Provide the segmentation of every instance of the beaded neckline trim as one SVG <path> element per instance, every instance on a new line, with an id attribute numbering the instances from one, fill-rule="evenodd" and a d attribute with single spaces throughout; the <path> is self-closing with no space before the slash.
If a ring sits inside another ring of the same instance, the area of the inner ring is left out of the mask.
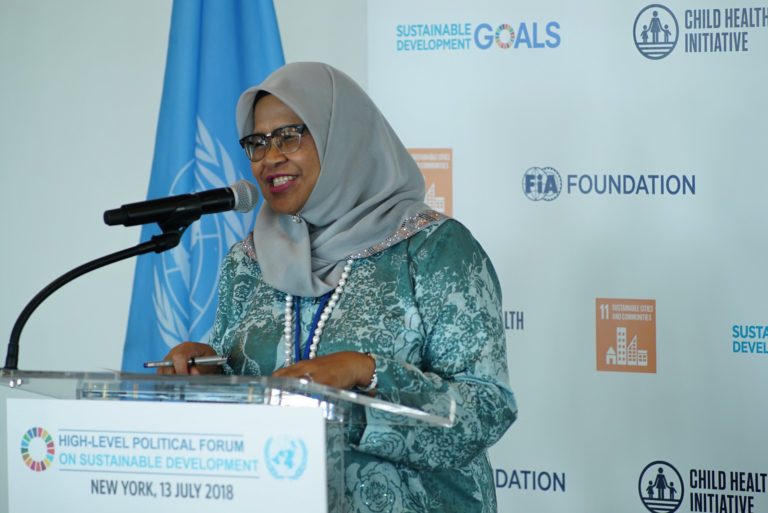
<path id="1" fill-rule="evenodd" d="M 353 259 L 353 260 L 370 257 L 382 252 L 398 243 L 411 237 L 431 225 L 448 218 L 448 216 L 433 210 L 425 210 L 415 215 L 405 219 L 399 229 L 382 241 L 364 250 L 348 256 L 344 260 Z M 243 250 L 247 257 L 254 261 L 257 261 L 253 241 L 253 234 L 251 231 L 242 243 Z"/>

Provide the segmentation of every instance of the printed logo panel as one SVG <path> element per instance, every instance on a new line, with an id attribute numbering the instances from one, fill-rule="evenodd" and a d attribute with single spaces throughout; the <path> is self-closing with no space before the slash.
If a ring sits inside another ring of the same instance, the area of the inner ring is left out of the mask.
<path id="1" fill-rule="evenodd" d="M 731 466 L 727 469 L 715 468 L 681 468 L 682 473 L 668 461 L 656 460 L 643 467 L 638 479 L 638 491 L 639 497 L 646 509 L 652 513 L 673 513 L 678 510 L 682 511 L 716 513 L 744 513 L 766 511 L 761 506 L 764 501 L 768 479 L 768 474 L 763 469 L 737 470 Z"/>
<path id="2" fill-rule="evenodd" d="M 426 186 L 426 192 L 425 203 L 434 210 L 452 217 L 452 149 L 408 149 L 425 178 Z"/>
<path id="3" fill-rule="evenodd" d="M 597 298 L 596 303 L 596 362 L 598 371 L 610 371 L 652 373 L 656 373 L 656 313 L 655 300 L 621 299 L 611 299 Z"/>
<path id="4" fill-rule="evenodd" d="M 257 500 L 263 511 L 327 511 L 327 482 L 339 468 L 326 460 L 325 422 L 318 408 L 266 406 L 210 403 L 212 392 L 187 390 L 187 402 L 131 400 L 100 401 L 8 399 L 8 451 L 15 456 L 8 461 L 8 512 L 21 513 L 44 511 L 106 511 L 116 513 L 184 511 L 188 513 L 218 511 L 223 509 L 250 510 Z M 113 389 L 108 397 L 128 397 Z M 290 493 L 293 488 L 301 488 L 302 494 Z M 44 418 L 45 424 L 35 421 Z"/>
<path id="5" fill-rule="evenodd" d="M 745 53 L 756 49 L 761 52 L 765 47 L 765 30 L 768 26 L 768 7 L 764 7 L 723 5 L 719 7 L 686 9 L 681 16 L 680 24 L 672 11 L 662 4 L 651 4 L 641 10 L 634 21 L 633 36 L 636 48 L 646 58 L 656 60 L 664 59 L 675 49 L 680 38 L 684 40 L 682 51 L 686 53 L 704 54 Z"/>
<path id="6" fill-rule="evenodd" d="M 397 52 L 460 52 L 476 50 L 499 50 L 512 52 L 530 50 L 550 50 L 558 48 L 562 41 L 559 21 L 548 20 L 512 22 L 488 22 L 474 23 L 453 19 L 452 22 L 403 24 L 396 25 L 394 32 Z"/>
<path id="7" fill-rule="evenodd" d="M 631 174 L 623 172 L 597 173 L 586 171 L 579 174 L 573 173 L 561 174 L 558 170 L 550 166 L 535 166 L 527 169 L 523 174 L 522 192 L 530 201 L 553 201 L 562 195 L 567 196 L 629 196 L 642 197 L 665 196 L 671 197 L 682 196 L 694 196 L 696 192 L 696 175 L 672 173 L 668 174 L 657 173 L 641 174 Z"/>

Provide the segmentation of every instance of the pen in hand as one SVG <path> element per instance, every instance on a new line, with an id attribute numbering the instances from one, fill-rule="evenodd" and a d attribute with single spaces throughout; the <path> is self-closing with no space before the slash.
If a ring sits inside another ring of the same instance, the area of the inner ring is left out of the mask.
<path id="1" fill-rule="evenodd" d="M 229 363 L 229 356 L 222 356 L 216 355 L 218 356 L 191 357 L 188 361 L 188 365 L 223 365 Z M 163 360 L 161 361 L 150 361 L 143 364 L 144 368 L 150 368 L 171 367 L 173 366 L 173 362 L 169 360 Z"/>

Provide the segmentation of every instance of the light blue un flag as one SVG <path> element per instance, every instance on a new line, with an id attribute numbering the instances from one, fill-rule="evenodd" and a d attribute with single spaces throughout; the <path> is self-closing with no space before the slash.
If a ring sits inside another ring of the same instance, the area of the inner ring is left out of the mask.
<path id="1" fill-rule="evenodd" d="M 148 199 L 225 187 L 240 179 L 251 177 L 249 163 L 239 145 L 235 121 L 235 105 L 242 91 L 261 82 L 269 73 L 285 63 L 272 0 L 175 0 L 173 7 L 167 61 Z M 219 266 L 229 247 L 246 236 L 252 227 L 255 217 L 256 210 L 247 214 L 231 212 L 204 216 L 189 227 L 176 248 L 160 254 L 152 253 L 138 257 L 122 365 L 124 371 L 141 372 L 145 361 L 162 359 L 171 347 L 185 340 L 207 341 L 215 316 Z M 152 224 L 143 226 L 141 237 L 142 242 L 161 231 Z"/>

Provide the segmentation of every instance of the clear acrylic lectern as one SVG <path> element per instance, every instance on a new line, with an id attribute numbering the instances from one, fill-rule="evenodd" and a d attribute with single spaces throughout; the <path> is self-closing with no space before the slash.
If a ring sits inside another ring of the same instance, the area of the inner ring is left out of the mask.
<path id="1" fill-rule="evenodd" d="M 365 425 L 378 424 L 450 427 L 454 420 L 455 404 L 451 398 L 443 404 L 431 404 L 429 413 L 416 407 L 417 400 L 406 392 L 399 393 L 397 404 L 366 395 L 319 385 L 305 380 L 244 376 L 167 376 L 114 372 L 56 372 L 11 370 L 3 369 L 0 373 L 0 385 L 28 392 L 41 397 L 58 399 L 111 400 L 235 403 L 247 408 L 252 404 L 280 407 L 308 407 L 320 409 L 325 420 L 328 487 L 328 512 L 343 512 L 344 494 L 344 453 L 350 429 L 362 429 Z"/>

